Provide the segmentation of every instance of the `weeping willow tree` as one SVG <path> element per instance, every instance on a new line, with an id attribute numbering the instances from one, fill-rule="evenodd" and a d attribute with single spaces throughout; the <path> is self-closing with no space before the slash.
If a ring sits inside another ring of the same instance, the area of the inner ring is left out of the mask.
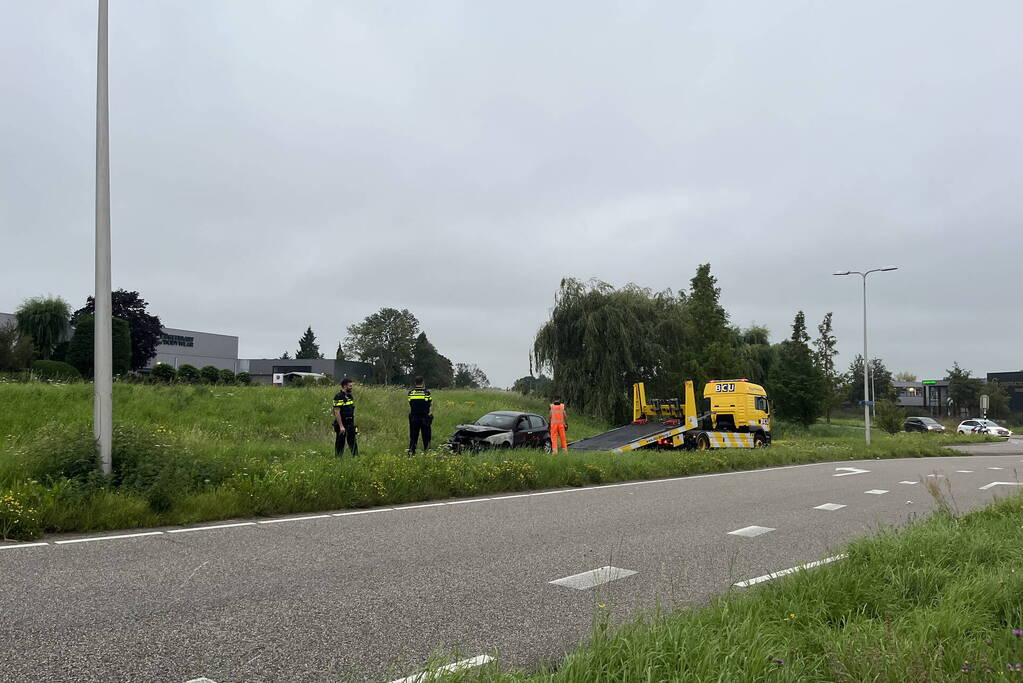
<path id="1" fill-rule="evenodd" d="M 631 284 L 619 290 L 601 281 L 582 282 L 574 279 L 564 279 L 561 284 L 550 320 L 541 327 L 534 342 L 533 358 L 538 370 L 550 369 L 552 379 L 552 392 L 577 410 L 611 421 L 623 421 L 631 409 L 631 387 L 634 382 L 654 378 L 661 374 L 665 352 L 662 340 L 655 331 L 669 325 L 664 312 L 671 298 L 670 293 L 654 295 L 648 290 Z"/>

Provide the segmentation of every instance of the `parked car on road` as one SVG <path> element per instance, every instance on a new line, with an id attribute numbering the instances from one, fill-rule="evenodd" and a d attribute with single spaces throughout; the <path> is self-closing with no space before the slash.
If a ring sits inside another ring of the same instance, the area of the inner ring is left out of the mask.
<path id="1" fill-rule="evenodd" d="M 934 419 L 926 416 L 920 417 L 908 417 L 903 426 L 904 431 L 909 432 L 920 432 L 941 433 L 945 431 L 945 427 Z"/>
<path id="2" fill-rule="evenodd" d="M 473 423 L 457 425 L 456 430 L 448 442 L 454 452 L 465 450 L 476 451 L 493 448 L 504 448 L 521 447 L 542 449 L 549 452 L 551 447 L 549 423 L 539 415 L 512 411 L 494 411 L 483 416 Z"/>
<path id="3" fill-rule="evenodd" d="M 1012 432 L 990 420 L 981 418 L 962 421 L 957 428 L 957 434 L 984 434 L 1006 438 L 1012 436 Z"/>

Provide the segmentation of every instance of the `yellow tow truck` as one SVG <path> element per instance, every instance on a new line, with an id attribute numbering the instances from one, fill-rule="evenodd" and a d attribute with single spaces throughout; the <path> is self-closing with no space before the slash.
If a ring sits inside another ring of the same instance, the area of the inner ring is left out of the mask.
<path id="1" fill-rule="evenodd" d="M 570 450 L 608 451 L 618 453 L 644 448 L 681 448 L 691 450 L 705 450 L 719 448 L 757 448 L 769 446 L 771 439 L 771 405 L 764 387 L 743 379 L 711 380 L 704 388 L 702 403 L 697 405 L 693 381 L 684 382 L 684 399 L 647 399 L 643 382 L 633 384 L 633 423 L 568 445 Z"/>

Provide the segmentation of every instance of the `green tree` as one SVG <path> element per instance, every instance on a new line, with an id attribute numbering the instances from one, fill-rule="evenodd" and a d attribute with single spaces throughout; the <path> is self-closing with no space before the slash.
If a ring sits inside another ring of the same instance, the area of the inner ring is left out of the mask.
<path id="1" fill-rule="evenodd" d="M 490 383 L 488 378 L 484 372 L 474 364 L 457 363 L 455 367 L 454 380 L 454 386 L 457 388 L 466 388 L 475 389 L 488 387 Z"/>
<path id="2" fill-rule="evenodd" d="M 153 368 L 150 374 L 155 380 L 166 383 L 170 383 L 175 379 L 176 373 L 175 369 L 171 365 L 164 363 L 157 363 Z"/>
<path id="3" fill-rule="evenodd" d="M 367 317 L 360 323 L 349 326 L 345 347 L 355 355 L 357 360 L 374 364 L 376 381 L 385 384 L 395 384 L 403 382 L 413 364 L 413 355 L 416 338 L 419 332 L 419 323 L 415 316 L 406 309 L 385 308 Z"/>
<path id="4" fill-rule="evenodd" d="M 78 319 L 67 353 L 67 362 L 76 368 L 85 377 L 92 378 L 94 370 L 95 323 L 93 315 L 81 315 Z M 114 375 L 123 375 L 131 370 L 131 333 L 127 321 L 114 317 L 112 321 L 112 362 Z"/>
<path id="5" fill-rule="evenodd" d="M 816 364 L 820 372 L 822 381 L 822 390 L 823 410 L 826 420 L 830 424 L 832 410 L 840 405 L 841 397 L 838 392 L 840 384 L 840 374 L 836 371 L 835 358 L 838 354 L 837 347 L 837 337 L 833 334 L 832 317 L 832 312 L 828 312 L 818 327 L 818 336 L 814 341 L 814 355 Z"/>
<path id="6" fill-rule="evenodd" d="M 538 331 L 533 345 L 533 361 L 538 372 L 549 371 L 552 378 L 551 390 L 579 411 L 613 422 L 623 421 L 631 412 L 631 385 L 637 382 L 657 379 L 667 357 L 658 328 L 660 308 L 650 291 L 630 284 L 619 290 L 604 282 L 594 281 L 587 284 L 575 279 L 563 279 L 550 318 Z"/>
<path id="7" fill-rule="evenodd" d="M 983 393 L 989 396 L 989 403 L 988 414 L 991 418 L 1002 419 L 1009 417 L 1010 413 L 1009 396 L 1007 391 L 998 380 L 985 381 Z"/>
<path id="8" fill-rule="evenodd" d="M 33 350 L 31 338 L 20 331 L 14 323 L 8 323 L 0 327 L 0 371 L 14 372 L 26 369 L 32 360 Z"/>
<path id="9" fill-rule="evenodd" d="M 200 375 L 203 382 L 209 384 L 217 384 L 220 379 L 220 371 L 217 367 L 210 365 L 205 365 L 200 370 Z"/>
<path id="10" fill-rule="evenodd" d="M 948 394 L 953 403 L 958 414 L 963 415 L 975 414 L 979 412 L 979 398 L 983 391 L 984 381 L 971 377 L 971 371 L 960 367 L 957 362 L 954 362 L 953 368 L 946 371 L 946 379 L 948 383 Z"/>
<path id="11" fill-rule="evenodd" d="M 777 358 L 777 349 L 770 344 L 768 328 L 762 326 L 754 325 L 741 332 L 740 337 L 739 353 L 744 368 L 740 374 L 756 384 L 765 385 L 769 383 L 770 372 Z"/>
<path id="12" fill-rule="evenodd" d="M 871 360 L 869 368 L 869 375 L 872 385 L 871 400 L 877 401 L 895 398 L 896 392 L 892 383 L 892 375 L 881 360 L 876 358 Z M 858 354 L 850 365 L 845 377 L 845 388 L 846 398 L 851 402 L 858 405 L 863 401 L 863 356 Z"/>
<path id="13" fill-rule="evenodd" d="M 909 372 L 902 371 L 895 373 L 894 378 L 895 381 L 904 382 L 917 382 L 917 376 Z"/>
<path id="14" fill-rule="evenodd" d="M 423 377 L 427 387 L 435 388 L 446 388 L 454 385 L 454 368 L 452 362 L 447 358 L 439 353 L 436 348 L 428 339 L 425 332 L 421 332 L 416 339 L 413 351 L 412 374 Z"/>
<path id="15" fill-rule="evenodd" d="M 138 370 L 145 367 L 156 354 L 156 350 L 162 339 L 162 323 L 158 317 L 147 312 L 148 304 L 137 291 L 119 289 L 111 293 L 112 316 L 127 321 L 131 335 L 131 370 Z M 73 324 L 77 325 L 80 318 L 85 315 L 92 315 L 96 312 L 94 298 L 89 296 L 84 307 L 76 311 L 72 317 Z"/>
<path id="16" fill-rule="evenodd" d="M 44 360 L 48 360 L 55 346 L 66 337 L 69 327 L 69 306 L 61 297 L 34 297 L 24 301 L 14 313 L 18 330 L 30 338 L 36 353 Z"/>
<path id="17" fill-rule="evenodd" d="M 291 360 L 292 358 L 287 350 L 280 357 L 279 359 L 284 360 Z"/>
<path id="18" fill-rule="evenodd" d="M 319 345 L 315 342 L 316 338 L 310 326 L 299 340 L 299 348 L 296 352 L 295 359 L 322 359 L 323 357 L 319 350 Z"/>
<path id="19" fill-rule="evenodd" d="M 335 356 L 335 360 L 347 360 L 345 352 L 343 349 L 342 345 L 339 340 Z"/>
<path id="20" fill-rule="evenodd" d="M 739 333 L 729 325 L 727 313 L 720 303 L 720 289 L 710 271 L 711 267 L 708 263 L 700 265 L 690 283 L 689 293 L 684 299 L 686 326 L 686 342 L 689 346 L 688 358 L 684 365 L 687 378 L 693 380 L 696 386 L 702 386 L 710 379 L 736 378 L 742 374 L 742 357 L 738 351 L 739 343 Z"/>
<path id="21" fill-rule="evenodd" d="M 186 383 L 198 383 L 202 378 L 199 369 L 193 365 L 189 364 L 182 364 L 177 369 L 176 373 L 178 381 Z"/>
<path id="22" fill-rule="evenodd" d="M 513 385 L 512 390 L 527 396 L 532 395 L 547 398 L 554 398 L 550 394 L 550 389 L 551 379 L 540 373 L 540 377 L 535 377 L 531 375 L 520 378 L 515 381 Z"/>
<path id="23" fill-rule="evenodd" d="M 823 381 L 821 373 L 815 362 L 813 354 L 808 345 L 809 336 L 806 330 L 804 313 L 800 311 L 794 319 L 791 338 L 779 344 L 778 359 L 772 370 L 770 388 L 778 416 L 782 419 L 806 425 L 813 424 L 821 412 L 823 389 Z"/>
<path id="24" fill-rule="evenodd" d="M 904 410 L 900 407 L 891 398 L 885 398 L 876 404 L 875 413 L 876 426 L 889 434 L 894 435 L 902 431 L 905 421 L 906 415 Z"/>

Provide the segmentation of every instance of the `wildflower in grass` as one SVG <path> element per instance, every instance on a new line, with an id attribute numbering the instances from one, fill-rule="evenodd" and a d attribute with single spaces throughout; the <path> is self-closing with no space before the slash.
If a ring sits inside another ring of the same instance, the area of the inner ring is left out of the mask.
<path id="1" fill-rule="evenodd" d="M 776 665 L 780 666 L 784 664 L 784 660 L 779 658 L 777 658 L 773 660 Z"/>
<path id="2" fill-rule="evenodd" d="M 1023 637 L 1023 629 L 1016 628 L 1012 630 L 1013 635 L 1017 638 Z"/>
<path id="3" fill-rule="evenodd" d="M 961 670 L 961 671 L 965 672 L 969 672 L 972 671 L 972 670 L 968 662 L 967 662 L 962 665 Z"/>

